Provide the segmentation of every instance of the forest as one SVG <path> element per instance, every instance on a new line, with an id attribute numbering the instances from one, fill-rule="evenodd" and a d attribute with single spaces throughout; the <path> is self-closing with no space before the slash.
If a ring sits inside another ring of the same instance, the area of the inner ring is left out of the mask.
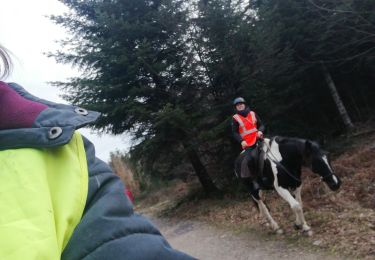
<path id="1" fill-rule="evenodd" d="M 66 82 L 53 82 L 65 91 L 64 98 L 75 105 L 101 112 L 103 116 L 91 127 L 109 133 L 130 135 L 133 139 L 133 146 L 123 157 L 135 170 L 138 175 L 164 179 L 176 178 L 178 174 L 196 174 L 206 193 L 215 192 L 220 181 L 233 179 L 233 163 L 240 150 L 240 145 L 233 140 L 230 126 L 234 109 L 231 101 L 238 96 L 244 97 L 251 109 L 255 111 L 266 126 L 266 136 L 276 135 L 309 138 L 322 144 L 338 136 L 355 130 L 374 119 L 375 99 L 375 1 L 363 0 L 60 0 L 70 9 L 67 14 L 49 17 L 69 32 L 71 37 L 60 40 L 61 50 L 48 54 L 59 62 L 71 64 L 80 69 L 81 75 Z"/>

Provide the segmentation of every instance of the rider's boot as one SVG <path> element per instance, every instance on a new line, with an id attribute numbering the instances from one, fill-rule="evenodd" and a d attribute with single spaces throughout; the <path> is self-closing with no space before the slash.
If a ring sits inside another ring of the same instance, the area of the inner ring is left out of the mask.
<path id="1" fill-rule="evenodd" d="M 252 183 L 252 189 L 255 191 L 259 191 L 260 187 L 259 183 L 255 180 L 253 180 Z"/>

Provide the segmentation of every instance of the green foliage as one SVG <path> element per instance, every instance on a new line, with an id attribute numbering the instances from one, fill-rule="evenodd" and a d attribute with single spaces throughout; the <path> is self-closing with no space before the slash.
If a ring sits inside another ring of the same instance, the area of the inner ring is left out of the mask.
<path id="1" fill-rule="evenodd" d="M 374 53 L 373 45 L 368 42 L 373 41 L 374 13 L 368 10 L 375 10 L 375 5 L 367 1 L 347 1 L 335 0 L 325 1 L 309 0 L 287 1 L 270 0 L 268 1 L 254 1 L 252 8 L 257 10 L 258 18 L 255 36 L 259 41 L 257 45 L 257 60 L 259 73 L 257 77 L 268 91 L 263 90 L 264 99 L 257 97 L 257 107 L 262 111 L 267 120 L 271 122 L 271 129 L 273 133 L 292 135 L 297 135 L 314 138 L 322 138 L 331 134 L 342 128 L 342 124 L 325 82 L 322 67 L 322 63 L 326 65 L 351 116 L 356 121 L 362 120 L 375 108 L 370 105 L 374 92 L 370 90 L 369 71 L 373 71 L 372 60 Z M 265 99 L 269 104 L 258 103 Z M 366 79 L 361 78 L 367 73 Z M 367 91 L 370 95 L 364 96 Z"/>
<path id="2" fill-rule="evenodd" d="M 357 122 L 369 120 L 375 108 L 373 83 L 375 50 L 375 2 L 362 0 L 259 0 L 255 1 L 241 0 L 120 0 L 107 1 L 103 0 L 61 0 L 72 10 L 69 14 L 51 17 L 55 22 L 66 28 L 73 34 L 72 38 L 61 42 L 65 51 L 50 54 L 59 61 L 73 64 L 82 69 L 82 76 L 56 84 L 65 89 L 66 99 L 77 105 L 99 111 L 104 115 L 93 127 L 112 133 L 131 133 L 136 142 L 131 151 L 131 157 L 146 175 L 167 178 L 177 172 L 184 172 L 186 164 L 197 155 L 201 162 L 195 161 L 195 167 L 201 163 L 218 183 L 232 179 L 232 165 L 239 148 L 231 139 L 230 124 L 233 109 L 231 102 L 235 96 L 243 96 L 266 124 L 269 134 L 286 135 L 325 139 L 342 130 L 343 125 L 326 83 L 322 69 L 322 63 L 326 66 L 351 117 Z"/>

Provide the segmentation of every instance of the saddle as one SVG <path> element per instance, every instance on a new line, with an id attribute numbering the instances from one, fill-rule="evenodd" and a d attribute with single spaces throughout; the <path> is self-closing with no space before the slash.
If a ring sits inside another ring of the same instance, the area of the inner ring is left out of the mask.
<path id="1" fill-rule="evenodd" d="M 253 160 L 248 162 L 252 164 L 253 165 L 249 165 L 249 168 L 253 171 L 255 171 L 254 175 L 256 175 L 258 180 L 260 180 L 263 178 L 264 162 L 266 155 L 266 147 L 264 142 L 260 140 L 258 140 L 255 149 L 254 147 L 253 159 Z M 235 173 L 238 178 L 242 177 L 241 176 L 239 168 L 237 171 L 235 169 Z M 245 150 L 244 149 L 241 153 L 241 154 L 245 152 Z"/>

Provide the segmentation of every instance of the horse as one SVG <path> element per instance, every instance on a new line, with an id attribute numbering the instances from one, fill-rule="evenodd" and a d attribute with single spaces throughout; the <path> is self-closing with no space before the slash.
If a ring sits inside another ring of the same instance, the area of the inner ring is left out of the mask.
<path id="1" fill-rule="evenodd" d="M 276 136 L 270 139 L 266 137 L 260 147 L 264 156 L 260 159 L 265 161 L 261 174 L 258 174 L 258 182 L 261 189 L 255 190 L 250 187 L 250 193 L 252 198 L 256 203 L 261 215 L 265 216 L 274 231 L 278 234 L 282 234 L 283 231 L 278 224 L 272 217 L 262 198 L 262 190 L 275 190 L 282 198 L 288 202 L 292 210 L 296 216 L 294 227 L 301 230 L 310 237 L 313 234 L 310 226 L 306 223 L 303 212 L 301 194 L 302 183 L 301 176 L 301 172 L 302 166 L 307 166 L 315 173 L 321 176 L 321 178 L 331 190 L 335 191 L 339 189 L 341 184 L 341 180 L 334 172 L 325 153 L 316 142 L 304 139 L 283 137 Z M 235 172 L 238 177 L 241 167 L 241 162 L 244 157 L 244 152 L 237 157 L 235 164 Z"/>

